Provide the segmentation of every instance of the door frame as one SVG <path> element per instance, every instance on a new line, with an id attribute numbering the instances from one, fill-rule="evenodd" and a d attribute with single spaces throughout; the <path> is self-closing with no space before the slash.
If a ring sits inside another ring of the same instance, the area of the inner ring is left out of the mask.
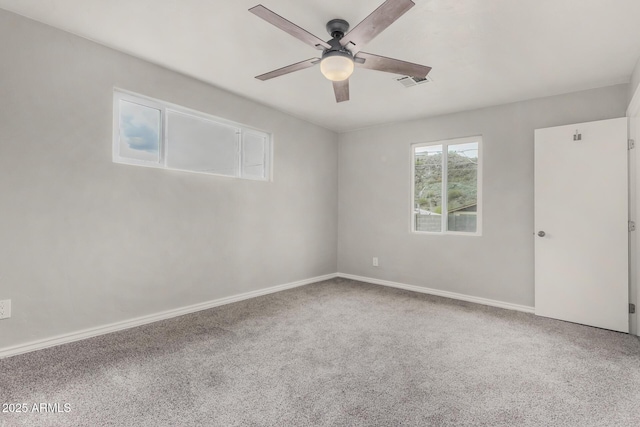
<path id="1" fill-rule="evenodd" d="M 629 150 L 628 162 L 629 166 L 629 219 L 636 222 L 638 227 L 637 215 L 640 210 L 640 199 L 638 192 L 640 189 L 640 175 L 637 170 L 640 159 L 640 115 L 640 84 L 636 89 L 635 93 L 628 107 L 626 115 L 628 119 L 629 127 L 628 131 L 629 139 L 635 140 L 637 146 L 633 150 Z M 640 316 L 638 312 L 640 308 L 640 293 L 638 289 L 638 283 L 640 283 L 640 255 L 639 251 L 640 245 L 640 230 L 630 233 L 629 244 L 629 255 L 630 259 L 629 266 L 629 281 L 630 303 L 635 303 L 636 307 L 636 314 L 630 314 L 630 332 L 631 334 L 640 336 Z"/>

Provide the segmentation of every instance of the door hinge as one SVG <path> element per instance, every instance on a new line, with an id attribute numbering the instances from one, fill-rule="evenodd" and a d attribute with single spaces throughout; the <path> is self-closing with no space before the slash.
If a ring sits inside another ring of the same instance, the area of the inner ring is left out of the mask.
<path id="1" fill-rule="evenodd" d="M 636 309 L 635 304 L 631 304 L 633 303 L 629 304 L 629 312 L 630 314 L 634 314 L 636 311 Z"/>
<path id="2" fill-rule="evenodd" d="M 629 139 L 628 142 L 628 149 L 630 150 L 635 148 L 635 140 L 631 139 Z"/>
<path id="3" fill-rule="evenodd" d="M 636 230 L 636 225 L 634 221 L 629 221 L 628 224 L 628 231 L 631 232 Z"/>
<path id="4" fill-rule="evenodd" d="M 582 140 L 582 136 L 577 129 L 575 133 L 573 136 L 573 141 L 580 141 Z"/>

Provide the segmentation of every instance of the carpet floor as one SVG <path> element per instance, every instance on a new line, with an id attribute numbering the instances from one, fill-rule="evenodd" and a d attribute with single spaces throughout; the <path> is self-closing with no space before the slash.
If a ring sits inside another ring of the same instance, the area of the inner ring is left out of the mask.
<path id="1" fill-rule="evenodd" d="M 99 337 L 0 360 L 0 404 L 26 404 L 27 413 L 0 412 L 1 426 L 480 426 L 640 426 L 640 342 L 637 337 L 511 311 L 341 279 L 334 279 Z M 59 412 L 33 411 L 33 404 L 57 403 Z"/>

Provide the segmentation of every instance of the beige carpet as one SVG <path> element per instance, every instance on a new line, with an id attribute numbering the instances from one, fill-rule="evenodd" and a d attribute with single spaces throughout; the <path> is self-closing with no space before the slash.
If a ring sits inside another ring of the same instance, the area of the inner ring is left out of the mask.
<path id="1" fill-rule="evenodd" d="M 352 426 L 640 426 L 640 341 L 632 336 L 504 310 L 341 279 L 336 279 L 54 348 L 0 360 L 0 404 L 26 403 L 29 413 L 0 413 L 1 426 L 300 426 L 313 425 Z M 33 412 L 33 403 L 57 403 L 60 412 Z"/>

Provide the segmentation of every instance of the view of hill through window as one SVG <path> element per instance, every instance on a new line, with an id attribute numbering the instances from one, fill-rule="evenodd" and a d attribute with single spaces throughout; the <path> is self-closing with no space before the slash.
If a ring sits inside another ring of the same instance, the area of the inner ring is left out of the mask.
<path id="1" fill-rule="evenodd" d="M 419 146 L 415 148 L 414 177 L 414 206 L 417 219 L 416 226 L 416 231 L 441 231 L 441 216 L 443 212 L 443 176 L 444 164 L 446 160 L 446 211 L 448 215 L 448 231 L 476 231 L 476 223 L 478 196 L 478 143 L 463 143 L 461 144 Z M 448 151 L 443 156 L 443 147 Z"/>

